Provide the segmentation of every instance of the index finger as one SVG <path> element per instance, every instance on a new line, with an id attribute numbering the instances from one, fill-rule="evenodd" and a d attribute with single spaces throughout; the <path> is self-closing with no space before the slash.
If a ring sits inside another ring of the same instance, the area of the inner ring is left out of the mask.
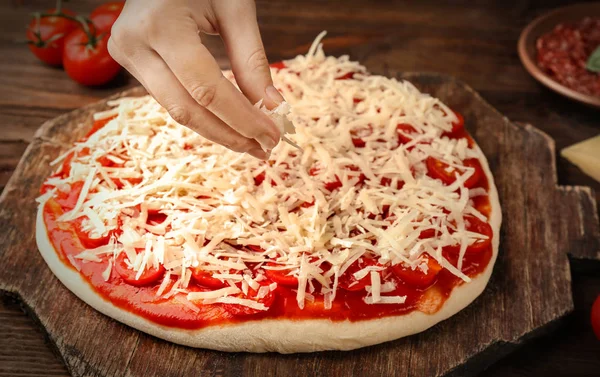
<path id="1" fill-rule="evenodd" d="M 254 102 L 264 99 L 264 104 L 269 108 L 273 108 L 285 100 L 273 85 L 269 64 L 263 45 L 256 17 L 254 1 L 231 4 L 231 2 L 218 2 L 214 4 L 221 34 L 231 62 L 233 73 L 240 88 L 247 98 Z M 244 12 L 235 12 L 228 8 L 243 6 Z"/>
<path id="2" fill-rule="evenodd" d="M 278 128 L 268 116 L 250 103 L 246 97 L 230 82 L 223 75 L 218 65 L 206 47 L 202 44 L 196 29 L 179 23 L 166 23 L 152 46 L 169 67 L 194 100 L 210 111 L 225 123 L 245 137 L 256 139 L 265 150 L 271 150 L 277 145 L 280 136 Z M 177 43 L 172 42 L 177 39 Z"/>

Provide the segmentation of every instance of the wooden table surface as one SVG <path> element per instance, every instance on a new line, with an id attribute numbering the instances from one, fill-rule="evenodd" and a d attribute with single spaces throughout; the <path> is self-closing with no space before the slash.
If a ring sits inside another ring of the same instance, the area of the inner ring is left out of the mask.
<path id="1" fill-rule="evenodd" d="M 555 139 L 557 150 L 600 133 L 600 111 L 574 103 L 547 90 L 531 78 L 521 66 L 516 50 L 517 39 L 522 28 L 531 20 L 549 9 L 570 3 L 558 0 L 500 1 L 366 1 L 350 0 L 343 2 L 308 0 L 258 2 L 257 8 L 267 54 L 272 61 L 291 57 L 306 51 L 313 38 L 323 29 L 329 30 L 328 52 L 335 55 L 346 54 L 362 62 L 373 72 L 412 71 L 440 72 L 456 76 L 475 88 L 482 96 L 511 120 L 531 123 Z M 52 0 L 6 0 L 0 3 L 0 166 L 0 189 L 4 187 L 35 131 L 44 121 L 137 84 L 129 75 L 123 74 L 109 86 L 94 89 L 84 88 L 69 80 L 63 71 L 41 65 L 18 40 L 22 40 L 29 12 L 51 7 Z M 589 321 L 591 303 L 600 292 L 600 277 L 577 270 L 573 278 L 575 310 L 552 333 L 533 340 L 484 372 L 481 376 L 591 376 L 600 374 L 600 342 L 594 338 Z M 68 376 L 66 369 L 52 352 L 35 323 L 21 312 L 18 304 L 5 297 L 0 300 L 0 376 Z M 600 185 L 557 155 L 559 184 L 592 186 L 596 191 L 596 199 L 600 201 Z M 229 66 L 218 38 L 208 38 L 206 42 L 224 68 Z M 76 11 L 88 12 L 101 1 L 79 0 L 68 5 Z"/>

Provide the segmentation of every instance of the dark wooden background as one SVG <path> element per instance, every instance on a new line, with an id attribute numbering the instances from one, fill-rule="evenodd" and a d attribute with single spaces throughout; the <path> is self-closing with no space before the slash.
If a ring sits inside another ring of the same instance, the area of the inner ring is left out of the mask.
<path id="1" fill-rule="evenodd" d="M 259 19 L 268 56 L 273 61 L 304 53 L 315 36 L 323 29 L 330 31 L 326 50 L 333 55 L 346 54 L 364 63 L 372 72 L 389 72 L 390 66 L 403 71 L 422 71 L 439 72 L 457 76 L 472 86 L 489 102 L 512 120 L 531 123 L 555 138 L 557 150 L 600 133 L 600 112 L 569 101 L 547 90 L 531 78 L 522 67 L 516 52 L 516 43 L 521 29 L 531 20 L 547 10 L 571 2 L 555 0 L 521 1 L 360 1 L 356 0 L 336 1 L 297 0 L 293 1 L 257 1 Z M 0 5 L 0 189 L 4 187 L 35 131 L 44 121 L 137 84 L 125 73 L 109 86 L 93 89 L 84 88 L 69 80 L 63 71 L 39 64 L 25 46 L 16 42 L 23 39 L 29 12 L 51 7 L 53 0 L 3 0 Z M 575 311 L 551 334 L 534 340 L 484 372 L 481 376 L 600 376 L 600 342 L 594 338 L 589 321 L 591 303 L 600 292 L 600 278 L 577 268 L 573 277 Z M 0 301 L 0 376 L 68 376 L 66 370 L 44 341 L 43 334 L 13 301 L 3 297 Z M 557 155 L 559 184 L 592 186 L 596 191 L 596 199 L 600 201 L 600 185 Z M 224 68 L 228 64 L 218 39 L 210 38 L 206 41 Z M 101 1 L 79 0 L 67 5 L 76 11 L 87 12 Z"/>

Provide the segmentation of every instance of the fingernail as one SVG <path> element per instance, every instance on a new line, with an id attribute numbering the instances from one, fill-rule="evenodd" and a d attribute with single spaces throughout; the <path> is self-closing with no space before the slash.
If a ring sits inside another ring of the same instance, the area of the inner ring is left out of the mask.
<path id="1" fill-rule="evenodd" d="M 271 85 L 267 87 L 265 91 L 266 95 L 269 99 L 277 104 L 279 104 L 285 100 L 279 91 L 272 85 Z"/>
<path id="2" fill-rule="evenodd" d="M 257 140 L 260 144 L 263 150 L 268 151 L 269 151 L 275 148 L 278 142 L 278 141 L 273 139 L 267 135 L 263 134 L 257 138 Z"/>
<path id="3" fill-rule="evenodd" d="M 270 156 L 270 152 L 266 152 L 263 150 L 259 148 L 254 148 L 250 150 L 247 153 L 253 156 L 262 160 L 267 160 L 269 157 Z"/>

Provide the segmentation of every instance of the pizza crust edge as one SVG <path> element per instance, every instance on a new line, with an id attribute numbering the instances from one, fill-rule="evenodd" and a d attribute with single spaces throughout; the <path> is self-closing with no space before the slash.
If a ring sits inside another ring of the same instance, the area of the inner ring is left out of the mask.
<path id="1" fill-rule="evenodd" d="M 157 324 L 133 313 L 115 306 L 94 291 L 78 272 L 67 266 L 60 260 L 48 237 L 43 218 L 43 204 L 39 204 L 36 219 L 36 241 L 40 253 L 54 274 L 69 290 L 86 303 L 100 312 L 120 322 L 143 332 L 174 343 L 192 347 L 232 352 L 275 352 L 284 353 L 311 352 L 329 350 L 350 350 L 394 340 L 421 332 L 454 315 L 474 301 L 484 290 L 490 278 L 498 254 L 500 225 L 502 216 L 496 187 L 486 157 L 476 144 L 479 159 L 489 183 L 489 192 L 491 211 L 489 222 L 493 230 L 493 255 L 486 269 L 469 283 L 461 285 L 455 288 L 440 310 L 430 315 L 416 310 L 407 314 L 359 321 L 333 321 L 325 319 L 296 320 L 286 319 L 251 320 L 244 322 L 210 326 L 206 328 L 194 330 L 169 327 Z"/>

